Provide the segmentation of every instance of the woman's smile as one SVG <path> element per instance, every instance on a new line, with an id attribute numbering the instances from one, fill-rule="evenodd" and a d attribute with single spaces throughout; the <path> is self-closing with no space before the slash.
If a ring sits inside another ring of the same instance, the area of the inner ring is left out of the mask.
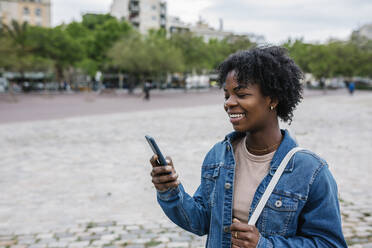
<path id="1" fill-rule="evenodd" d="M 246 116 L 245 113 L 228 113 L 229 119 L 230 117 L 230 121 L 233 125 L 235 124 L 239 124 L 239 121 L 243 120 Z"/>

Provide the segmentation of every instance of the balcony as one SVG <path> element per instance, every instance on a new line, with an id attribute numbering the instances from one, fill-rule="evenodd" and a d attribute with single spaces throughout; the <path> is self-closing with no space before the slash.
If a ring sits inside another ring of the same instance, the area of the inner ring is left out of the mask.
<path id="1" fill-rule="evenodd" d="M 129 11 L 133 13 L 137 13 L 140 12 L 140 7 L 138 5 L 130 4 L 129 7 Z"/>
<path id="2" fill-rule="evenodd" d="M 165 26 L 167 22 L 166 18 L 160 18 L 160 24 L 161 26 Z"/>
<path id="3" fill-rule="evenodd" d="M 160 15 L 162 15 L 166 16 L 167 11 L 166 8 L 160 8 Z"/>
<path id="4" fill-rule="evenodd" d="M 130 20 L 131 23 L 140 23 L 140 19 L 139 16 L 133 16 L 135 17 L 131 17 Z"/>

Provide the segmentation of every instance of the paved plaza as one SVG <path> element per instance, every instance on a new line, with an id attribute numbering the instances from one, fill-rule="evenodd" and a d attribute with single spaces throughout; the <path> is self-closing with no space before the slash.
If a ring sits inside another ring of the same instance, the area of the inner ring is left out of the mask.
<path id="1" fill-rule="evenodd" d="M 121 106 L 111 112 L 99 109 L 86 115 L 54 113 L 51 118 L 43 112 L 39 121 L 36 117 L 37 113 L 31 103 L 23 104 L 23 99 L 13 105 L 6 103 L 9 109 L 21 106 L 23 110 L 14 110 L 14 113 L 33 113 L 29 120 L 6 112 L 4 102 L 0 102 L 0 200 L 0 248 L 32 248 L 63 247 L 67 248 L 100 247 L 203 247 L 206 239 L 183 231 L 171 223 L 162 212 L 156 201 L 155 190 L 151 183 L 149 159 L 152 153 L 144 138 L 147 133 L 154 136 L 163 152 L 172 157 L 175 167 L 186 190 L 191 194 L 195 191 L 200 181 L 200 166 L 207 151 L 233 129 L 222 107 L 223 95 L 219 90 L 209 92 L 190 93 L 191 99 L 183 93 L 169 93 L 168 102 L 163 96 L 154 94 L 152 101 L 146 103 L 139 97 L 133 97 L 126 101 L 121 96 L 114 99 Z M 295 117 L 291 126 L 284 125 L 296 138 L 301 146 L 312 150 L 327 160 L 339 186 L 344 233 L 351 248 L 372 248 L 372 202 L 371 179 L 372 169 L 370 156 L 372 151 L 372 92 L 358 92 L 352 97 L 345 92 L 313 95 L 308 94 L 295 112 Z M 99 99 L 90 99 L 91 105 L 98 106 Z M 51 109 L 56 100 L 49 99 Z M 43 99 L 47 105 L 49 100 Z"/>

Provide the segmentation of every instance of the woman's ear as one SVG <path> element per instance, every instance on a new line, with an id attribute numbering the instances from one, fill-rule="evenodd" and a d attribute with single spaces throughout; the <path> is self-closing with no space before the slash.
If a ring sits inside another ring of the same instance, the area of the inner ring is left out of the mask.
<path id="1" fill-rule="evenodd" d="M 270 98 L 271 100 L 270 106 L 274 106 L 272 107 L 276 108 L 279 102 L 277 98 Z"/>
<path id="2" fill-rule="evenodd" d="M 270 109 L 272 110 L 276 108 L 278 104 L 279 103 L 277 98 L 272 98 L 268 96 L 266 99 L 267 104 Z"/>

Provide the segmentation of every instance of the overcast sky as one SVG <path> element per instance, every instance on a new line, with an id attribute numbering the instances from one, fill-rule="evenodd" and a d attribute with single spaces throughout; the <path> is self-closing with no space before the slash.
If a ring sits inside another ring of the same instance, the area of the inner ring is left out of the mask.
<path id="1" fill-rule="evenodd" d="M 307 41 L 316 42 L 314 41 L 324 42 L 330 38 L 347 39 L 353 29 L 354 30 L 366 23 L 372 23 L 372 0 L 260 0 L 168 0 L 168 15 L 178 16 L 184 21 L 188 23 L 194 23 L 198 20 L 200 16 L 212 26 L 218 29 L 219 23 L 219 18 L 223 19 L 225 30 L 232 31 L 239 33 L 252 33 L 263 35 L 267 42 L 277 44 L 290 38 L 298 38 L 302 37 Z M 89 12 L 108 13 L 112 0 L 52 0 L 52 24 L 55 25 L 81 19 L 81 13 Z"/>

